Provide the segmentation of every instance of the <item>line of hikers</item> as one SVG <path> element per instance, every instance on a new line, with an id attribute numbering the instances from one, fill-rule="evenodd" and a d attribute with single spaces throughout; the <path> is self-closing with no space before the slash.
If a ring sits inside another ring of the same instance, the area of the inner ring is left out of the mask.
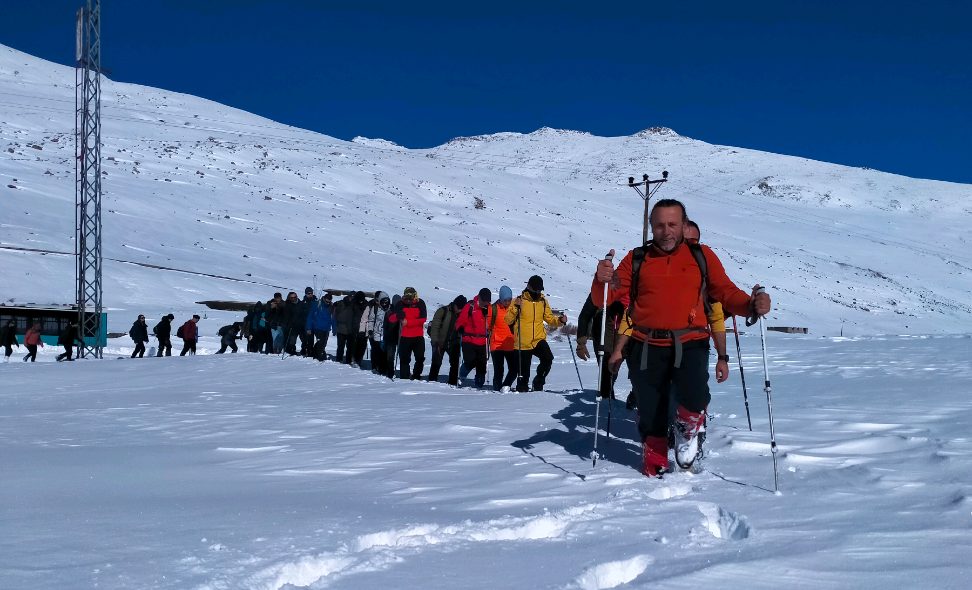
<path id="1" fill-rule="evenodd" d="M 554 360 L 546 340 L 547 326 L 554 328 L 567 324 L 566 314 L 554 312 L 543 293 L 542 277 L 532 276 L 520 296 L 514 299 L 510 287 L 502 286 L 495 304 L 490 289 L 484 287 L 471 301 L 461 295 L 437 309 L 429 322 L 426 303 L 412 286 L 392 297 L 380 290 L 370 298 L 362 291 L 347 294 L 336 304 L 330 291 L 318 299 L 309 286 L 301 300 L 291 291 L 285 300 L 279 292 L 268 303 L 258 302 L 248 311 L 244 320 L 220 329 L 221 353 L 230 347 L 236 353 L 235 339 L 246 339 L 247 351 L 308 356 L 323 361 L 327 358 L 325 348 L 331 335 L 337 338 L 335 360 L 360 368 L 370 347 L 371 371 L 392 378 L 421 379 L 425 364 L 427 335 L 431 343 L 431 360 L 428 380 L 437 381 L 445 357 L 449 362 L 448 384 L 457 385 L 474 372 L 473 383 L 476 387 L 485 387 L 488 363 L 491 359 L 494 368 L 493 389 L 508 391 L 515 385 L 518 391 L 527 391 L 533 356 L 540 360 L 532 384 L 534 390 L 542 390 Z"/>

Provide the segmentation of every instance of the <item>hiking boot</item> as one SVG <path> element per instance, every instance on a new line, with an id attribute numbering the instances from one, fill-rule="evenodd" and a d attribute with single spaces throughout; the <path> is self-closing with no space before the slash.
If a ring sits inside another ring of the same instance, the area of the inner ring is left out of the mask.
<path id="1" fill-rule="evenodd" d="M 702 445 L 705 435 L 705 412 L 694 413 L 679 405 L 674 429 L 675 441 L 675 459 L 681 469 L 691 469 L 694 463 L 702 454 Z"/>
<path id="2" fill-rule="evenodd" d="M 499 393 L 509 393 L 512 391 L 511 390 L 510 386 L 502 386 L 499 391 L 501 392 Z"/>
<path id="3" fill-rule="evenodd" d="M 667 471 L 669 466 L 668 459 L 668 451 L 665 437 L 646 437 L 643 441 L 642 445 L 643 449 L 643 458 L 642 473 L 648 477 L 660 477 Z"/>
<path id="4" fill-rule="evenodd" d="M 625 406 L 627 410 L 633 410 L 637 408 L 637 400 L 635 394 L 633 390 L 626 398 Z"/>

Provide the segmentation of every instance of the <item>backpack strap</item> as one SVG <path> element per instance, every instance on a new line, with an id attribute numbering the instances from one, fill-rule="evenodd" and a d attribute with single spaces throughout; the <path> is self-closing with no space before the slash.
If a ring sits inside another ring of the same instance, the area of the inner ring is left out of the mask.
<path id="1" fill-rule="evenodd" d="M 639 279 L 641 267 L 647 253 L 647 250 L 651 242 L 647 242 L 643 246 L 637 247 L 632 250 L 632 272 L 631 281 L 629 287 L 629 304 L 626 311 L 628 322 L 632 324 L 634 323 L 631 317 L 631 310 L 638 298 L 639 283 Z"/>
<path id="2" fill-rule="evenodd" d="M 700 270 L 701 278 L 699 297 L 702 301 L 707 318 L 712 310 L 712 303 L 709 298 L 707 293 L 708 279 L 708 274 L 707 261 L 700 244 L 687 242 L 687 244 Z"/>

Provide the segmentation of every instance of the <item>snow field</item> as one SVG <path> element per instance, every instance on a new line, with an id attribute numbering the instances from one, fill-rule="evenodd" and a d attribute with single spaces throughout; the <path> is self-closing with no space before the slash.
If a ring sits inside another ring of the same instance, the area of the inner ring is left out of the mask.
<path id="1" fill-rule="evenodd" d="M 972 439 L 961 435 L 972 426 L 968 337 L 823 339 L 770 334 L 782 495 L 774 496 L 766 419 L 758 336 L 742 336 L 755 432 L 747 431 L 738 376 L 714 388 L 705 471 L 649 480 L 637 472 L 640 457 L 632 417 L 619 402 L 613 411 L 612 439 L 599 441 L 602 459 L 590 469 L 594 396 L 578 391 L 565 340 L 552 342 L 556 358 L 548 392 L 506 395 L 418 382 L 393 382 L 344 365 L 252 354 L 2 366 L 5 391 L 0 419 L 1 468 L 6 480 L 0 495 L 0 575 L 10 588 L 308 588 L 424 587 L 465 588 L 529 587 L 544 588 L 686 587 L 715 582 L 726 588 L 879 588 L 894 583 L 961 589 L 971 570 L 964 558 L 972 547 Z M 581 362 L 583 378 L 594 380 L 595 365 Z M 205 337 L 201 349 L 212 350 L 216 338 Z"/>

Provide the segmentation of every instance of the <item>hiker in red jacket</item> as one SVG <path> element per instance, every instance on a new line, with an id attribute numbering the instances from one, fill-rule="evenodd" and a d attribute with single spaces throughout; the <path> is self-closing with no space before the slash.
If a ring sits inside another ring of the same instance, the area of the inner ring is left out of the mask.
<path id="1" fill-rule="evenodd" d="M 28 353 L 23 359 L 24 362 L 35 362 L 37 353 L 38 346 L 42 348 L 45 346 L 41 338 L 41 324 L 37 321 L 26 333 L 24 339 L 24 344 L 28 351 Z"/>
<path id="2" fill-rule="evenodd" d="M 184 343 L 180 356 L 184 356 L 187 354 L 196 355 L 196 345 L 198 338 L 198 329 L 197 325 L 201 318 L 199 315 L 193 315 L 191 320 L 184 323 L 177 331 L 177 336 L 183 339 Z"/>
<path id="3" fill-rule="evenodd" d="M 741 290 L 729 279 L 718 256 L 705 245 L 692 245 L 684 241 L 684 226 L 688 218 L 683 203 L 665 198 L 655 204 L 649 217 L 653 239 L 642 247 L 628 252 L 616 269 L 609 257 L 600 262 L 591 289 L 591 302 L 598 307 L 604 306 L 605 282 L 609 286 L 607 304 L 630 297 L 629 313 L 633 343 L 629 352 L 629 373 L 639 410 L 638 426 L 643 448 L 643 474 L 656 477 L 668 470 L 668 442 L 669 392 L 671 384 L 675 385 L 677 407 L 676 420 L 676 460 L 682 468 L 689 468 L 698 456 L 698 435 L 703 425 L 704 412 L 711 398 L 708 385 L 709 338 L 705 300 L 720 302 L 727 313 L 742 316 L 763 316 L 771 310 L 770 296 L 755 287 L 752 296 Z M 698 249 L 708 269 L 704 275 L 692 249 Z M 612 363 L 619 362 L 612 354 Z"/>
<path id="4" fill-rule="evenodd" d="M 391 324 L 400 324 L 399 343 L 398 349 L 400 366 L 400 378 L 416 380 L 420 378 L 424 365 L 425 343 L 423 326 L 427 318 L 426 303 L 419 297 L 415 288 L 408 287 L 404 290 L 402 299 L 392 310 L 387 319 Z M 413 352 L 415 357 L 415 367 L 410 373 L 409 369 Z"/>
<path id="5" fill-rule="evenodd" d="M 465 380 L 471 370 L 475 368 L 475 384 L 476 388 L 482 388 L 485 383 L 489 355 L 488 348 L 488 318 L 491 299 L 491 291 L 487 288 L 483 288 L 473 300 L 469 302 L 457 316 L 455 327 L 457 332 L 462 334 L 461 344 L 463 361 L 459 371 L 460 384 Z"/>

